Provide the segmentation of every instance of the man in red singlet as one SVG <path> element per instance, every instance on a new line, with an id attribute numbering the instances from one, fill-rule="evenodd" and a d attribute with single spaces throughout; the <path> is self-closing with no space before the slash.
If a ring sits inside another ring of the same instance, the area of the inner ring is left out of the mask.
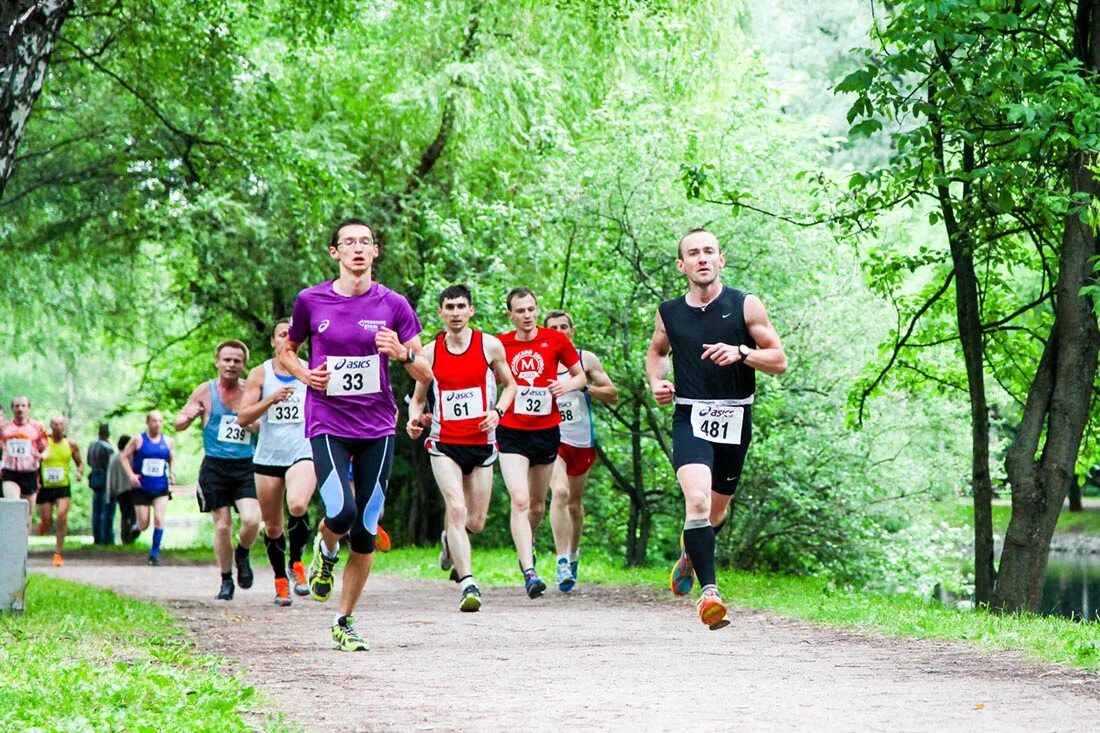
<path id="1" fill-rule="evenodd" d="M 49 456 L 47 433 L 40 422 L 30 419 L 30 402 L 26 396 L 16 396 L 11 403 L 13 418 L 0 427 L 0 442 L 3 446 L 2 476 L 3 496 L 9 499 L 23 498 L 28 504 L 27 525 L 29 533 L 31 516 L 34 512 L 39 482 L 39 471 L 42 459 Z"/>
<path id="2" fill-rule="evenodd" d="M 583 389 L 587 382 L 577 351 L 567 337 L 560 332 L 538 326 L 539 310 L 535 294 L 528 288 L 514 288 L 507 296 L 508 314 L 517 330 L 498 336 L 505 349 L 508 364 L 518 385 L 515 402 L 502 418 L 497 433 L 502 475 L 511 499 L 510 526 L 528 596 L 533 599 L 542 595 L 547 587 L 535 571 L 529 513 L 533 504 L 544 505 L 560 440 L 559 424 L 562 418 L 556 401 L 566 393 Z M 564 379 L 558 380 L 559 364 L 569 372 Z"/>
<path id="3" fill-rule="evenodd" d="M 496 460 L 495 431 L 500 418 L 513 402 L 517 386 L 506 363 L 504 348 L 496 337 L 471 329 L 469 323 L 474 314 L 471 293 L 465 285 L 451 285 L 439 295 L 439 314 L 446 328 L 422 352 L 431 364 L 435 379 L 431 387 L 436 408 L 432 413 L 431 431 L 424 445 L 429 452 L 434 476 L 446 505 L 445 528 L 442 537 L 441 565 L 445 570 L 453 565 L 452 576 L 461 586 L 460 611 L 471 612 L 480 610 L 481 597 L 472 572 L 471 549 L 467 531 L 478 533 L 484 527 L 492 489 L 492 463 Z M 427 400 L 428 385 L 418 382 L 409 407 L 408 435 L 416 439 L 423 431 L 421 420 Z M 503 386 L 498 398 L 497 383 Z"/>

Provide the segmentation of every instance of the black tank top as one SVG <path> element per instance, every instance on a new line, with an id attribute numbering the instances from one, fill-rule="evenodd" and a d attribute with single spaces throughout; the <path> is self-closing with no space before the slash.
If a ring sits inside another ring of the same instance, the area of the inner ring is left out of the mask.
<path id="1" fill-rule="evenodd" d="M 744 303 L 747 293 L 724 285 L 721 294 L 703 308 L 688 306 L 685 296 L 663 302 L 658 309 L 669 338 L 677 396 L 694 399 L 744 399 L 753 395 L 755 390 L 755 370 L 739 362 L 729 366 L 719 366 L 709 359 L 705 361 L 700 358 L 704 350 L 703 344 L 723 343 L 735 346 L 745 344 L 754 349 L 756 345 L 748 330 L 744 315 Z"/>

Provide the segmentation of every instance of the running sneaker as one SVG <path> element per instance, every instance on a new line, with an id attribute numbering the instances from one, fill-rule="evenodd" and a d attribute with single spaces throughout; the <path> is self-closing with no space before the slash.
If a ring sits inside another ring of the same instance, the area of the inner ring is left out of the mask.
<path id="1" fill-rule="evenodd" d="M 378 525 L 375 543 L 377 550 L 384 553 L 389 552 L 392 547 L 391 538 L 381 525 Z"/>
<path id="2" fill-rule="evenodd" d="M 479 588 L 475 585 L 470 585 L 462 591 L 462 595 L 460 605 L 460 611 L 465 612 L 475 612 L 479 610 L 481 606 L 481 598 Z"/>
<path id="3" fill-rule="evenodd" d="M 673 594 L 677 596 L 683 596 L 690 593 L 695 579 L 694 570 L 690 558 L 683 547 L 683 534 L 681 533 L 680 539 L 681 553 L 680 557 L 674 566 L 670 575 L 670 587 Z"/>
<path id="4" fill-rule="evenodd" d="M 64 563 L 63 559 L 61 554 L 54 552 L 52 560 L 52 565 L 55 567 L 62 567 Z"/>
<path id="5" fill-rule="evenodd" d="M 730 625 L 727 615 L 727 608 L 714 588 L 709 588 L 701 594 L 696 604 L 702 622 L 712 630 L 717 630 Z"/>
<path id="6" fill-rule="evenodd" d="M 223 578 L 220 590 L 216 597 L 216 600 L 232 600 L 234 596 L 234 591 L 235 589 L 234 584 L 231 578 Z"/>
<path id="7" fill-rule="evenodd" d="M 288 578 L 275 578 L 274 582 L 275 586 L 275 592 L 274 605 L 282 607 L 288 607 L 292 605 L 292 600 L 289 593 L 289 582 Z"/>
<path id="8" fill-rule="evenodd" d="M 353 617 L 349 615 L 341 617 L 332 627 L 332 634 L 334 642 L 334 649 L 342 651 L 369 651 L 369 643 L 359 635 L 355 630 L 353 626 Z"/>
<path id="9" fill-rule="evenodd" d="M 453 562 L 450 556 L 447 540 L 446 531 L 445 529 L 441 535 L 441 550 L 439 554 L 439 565 L 442 570 L 450 570 L 453 566 Z"/>
<path id="10" fill-rule="evenodd" d="M 525 573 L 525 589 L 530 599 L 534 599 L 540 597 L 546 589 L 546 585 L 539 577 L 533 568 Z"/>
<path id="11" fill-rule="evenodd" d="M 572 572 L 575 582 L 579 579 L 578 572 L 579 564 L 579 560 L 574 560 L 569 563 L 571 572 Z"/>
<path id="12" fill-rule="evenodd" d="M 254 574 L 251 568 L 248 554 L 243 557 L 235 560 L 237 568 L 237 584 L 243 589 L 248 589 L 252 587 L 254 580 Z"/>
<path id="13" fill-rule="evenodd" d="M 159 566 L 159 557 L 152 555 L 148 556 L 147 564 L 150 566 Z"/>
<path id="14" fill-rule="evenodd" d="M 333 570 L 339 561 L 338 557 L 331 559 L 325 556 L 322 550 L 322 539 L 319 532 L 314 540 L 313 557 L 310 564 L 308 582 L 311 598 L 322 603 L 328 600 L 333 588 Z"/>
<path id="15" fill-rule="evenodd" d="M 571 592 L 575 585 L 575 578 L 571 570 L 569 561 L 565 558 L 560 558 L 557 564 L 557 578 L 559 590 L 564 593 Z"/>
<path id="16" fill-rule="evenodd" d="M 291 564 L 291 570 L 294 580 L 294 593 L 299 596 L 308 596 L 310 592 L 305 570 L 304 565 L 300 560 Z"/>
<path id="17" fill-rule="evenodd" d="M 449 579 L 456 583 L 460 583 L 460 578 L 458 572 L 456 568 L 452 567 L 449 574 Z"/>

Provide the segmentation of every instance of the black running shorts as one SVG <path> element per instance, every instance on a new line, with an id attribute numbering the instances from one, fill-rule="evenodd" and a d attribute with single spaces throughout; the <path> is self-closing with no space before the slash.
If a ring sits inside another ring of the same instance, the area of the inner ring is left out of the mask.
<path id="1" fill-rule="evenodd" d="M 166 497 L 171 498 L 170 491 L 167 489 L 161 492 L 152 493 L 144 491 L 140 489 L 135 489 L 128 493 L 132 504 L 136 506 L 148 506 L 152 505 L 154 500 L 161 497 Z"/>
<path id="2" fill-rule="evenodd" d="M 67 486 L 58 487 L 43 487 L 38 490 L 37 503 L 42 504 L 52 503 L 63 498 L 71 498 L 71 486 Z"/>
<path id="3" fill-rule="evenodd" d="M 474 469 L 480 467 L 491 466 L 498 456 L 495 446 L 486 444 L 480 445 L 471 445 L 447 443 L 430 440 L 426 442 L 426 448 L 431 456 L 445 456 L 455 462 L 460 468 L 464 475 L 470 475 Z"/>
<path id="4" fill-rule="evenodd" d="M 496 433 L 498 448 L 500 453 L 520 454 L 527 458 L 531 466 L 551 464 L 556 461 L 558 448 L 560 441 L 560 431 L 558 426 L 539 430 L 524 430 L 497 426 Z"/>
<path id="5" fill-rule="evenodd" d="M 691 407 L 687 405 L 677 405 L 673 416 L 673 465 L 676 470 L 688 464 L 704 464 L 712 470 L 712 491 L 729 496 L 734 495 L 740 479 L 752 434 L 751 405 L 746 405 L 742 425 L 742 432 L 740 444 L 715 443 L 696 437 L 693 433 L 691 422 Z"/>
<path id="6" fill-rule="evenodd" d="M 254 466 L 251 458 L 235 459 L 218 458 L 205 456 L 201 464 L 196 495 L 201 512 L 205 513 L 224 507 L 233 506 L 237 500 L 249 498 L 257 499 L 254 477 Z"/>
<path id="7" fill-rule="evenodd" d="M 6 469 L 2 469 L 2 481 L 16 483 L 20 488 L 21 496 L 29 496 L 35 494 L 38 490 L 38 480 L 39 476 L 38 471 L 17 471 Z"/>

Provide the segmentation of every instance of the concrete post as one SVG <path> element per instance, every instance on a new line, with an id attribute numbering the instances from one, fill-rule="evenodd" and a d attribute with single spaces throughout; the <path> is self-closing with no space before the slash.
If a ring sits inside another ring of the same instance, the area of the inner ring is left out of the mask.
<path id="1" fill-rule="evenodd" d="M 28 503 L 20 499 L 0 499 L 0 613 L 9 612 L 22 612 L 24 608 L 24 591 L 26 586 L 28 546 L 27 537 L 27 517 Z"/>

